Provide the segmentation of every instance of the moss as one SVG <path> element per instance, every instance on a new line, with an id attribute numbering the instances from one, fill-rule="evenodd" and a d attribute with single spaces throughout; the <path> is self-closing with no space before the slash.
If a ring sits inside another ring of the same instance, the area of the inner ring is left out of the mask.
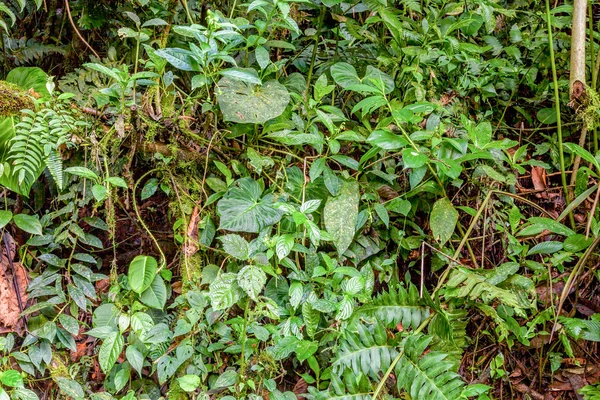
<path id="1" fill-rule="evenodd" d="M 189 398 L 185 391 L 182 390 L 177 379 L 172 379 L 170 385 L 168 394 L 168 398 L 171 400 L 185 400 L 189 399 Z"/>
<path id="2" fill-rule="evenodd" d="M 34 109 L 35 105 L 33 98 L 25 91 L 16 85 L 4 81 L 0 81 L 0 117 L 19 115 L 20 110 L 27 109 Z"/>

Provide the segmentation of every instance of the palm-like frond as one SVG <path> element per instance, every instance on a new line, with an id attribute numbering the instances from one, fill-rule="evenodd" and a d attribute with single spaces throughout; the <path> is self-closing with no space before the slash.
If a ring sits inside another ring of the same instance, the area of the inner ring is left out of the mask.
<path id="1" fill-rule="evenodd" d="M 385 371 L 398 354 L 397 345 L 388 339 L 387 333 L 384 326 L 378 320 L 374 324 L 367 326 L 359 323 L 355 324 L 356 332 L 347 331 L 344 335 L 344 337 L 337 352 L 338 355 L 333 364 L 333 372 L 340 375 L 347 369 L 354 371 L 355 374 L 361 373 L 376 379 L 381 371 Z"/>
<path id="2" fill-rule="evenodd" d="M 431 336 L 417 334 L 407 337 L 403 347 L 403 353 L 398 362 L 395 369 L 398 386 L 398 390 L 408 392 L 413 400 L 454 400 L 460 397 L 464 384 L 459 375 L 453 371 L 454 362 L 448 360 L 448 355 L 444 353 L 433 351 L 424 354 L 432 340 Z"/>
<path id="3" fill-rule="evenodd" d="M 375 298 L 372 302 L 357 309 L 355 315 L 360 318 L 373 317 L 383 322 L 388 327 L 396 327 L 399 323 L 406 329 L 411 328 L 415 329 L 429 316 L 430 311 L 421 299 L 417 289 L 414 285 L 410 285 L 408 289 L 401 287 L 384 292 Z"/>
<path id="4" fill-rule="evenodd" d="M 464 268 L 456 268 L 452 273 L 447 283 L 444 293 L 446 298 L 467 298 L 473 300 L 479 300 L 489 304 L 492 300 L 496 300 L 506 305 L 514 308 L 517 313 L 524 315 L 523 309 L 530 306 L 521 302 L 515 293 L 498 287 L 487 281 L 486 277 Z"/>

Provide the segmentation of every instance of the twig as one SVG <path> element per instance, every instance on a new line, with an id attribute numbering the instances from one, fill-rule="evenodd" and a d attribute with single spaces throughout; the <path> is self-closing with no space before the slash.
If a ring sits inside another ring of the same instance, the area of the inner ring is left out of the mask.
<path id="1" fill-rule="evenodd" d="M 74 22 L 71 13 L 68 0 L 65 0 L 65 8 L 67 12 L 69 20 L 75 32 L 80 39 L 90 50 L 94 55 L 96 58 L 100 60 L 101 58 L 98 54 L 91 46 L 83 37 Z"/>

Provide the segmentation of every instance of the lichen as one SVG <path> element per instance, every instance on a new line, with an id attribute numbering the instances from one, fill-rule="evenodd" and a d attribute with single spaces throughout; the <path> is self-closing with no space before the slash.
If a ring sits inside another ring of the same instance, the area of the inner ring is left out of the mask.
<path id="1" fill-rule="evenodd" d="M 25 91 L 16 85 L 5 81 L 0 81 L 0 117 L 12 116 L 17 115 L 24 109 L 33 109 L 35 105 L 33 98 Z"/>

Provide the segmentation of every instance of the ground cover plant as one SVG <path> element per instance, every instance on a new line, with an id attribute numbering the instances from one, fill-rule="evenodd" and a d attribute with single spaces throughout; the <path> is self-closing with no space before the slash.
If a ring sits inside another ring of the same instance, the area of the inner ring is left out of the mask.
<path id="1" fill-rule="evenodd" d="M 0 110 L 1 261 L 0 298 L 0 400 L 9 399 L 212 399 L 285 400 L 600 399 L 600 308 L 599 129 L 600 7 L 593 2 L 482 0 L 298 0 L 209 1 L 183 0 L 8 0 L 0 2 L 1 53 Z"/>

